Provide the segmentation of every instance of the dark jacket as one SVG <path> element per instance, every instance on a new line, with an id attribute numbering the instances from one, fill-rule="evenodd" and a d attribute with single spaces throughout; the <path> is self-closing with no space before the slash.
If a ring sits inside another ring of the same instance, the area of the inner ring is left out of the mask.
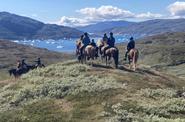
<path id="1" fill-rule="evenodd" d="M 108 37 L 104 35 L 103 39 L 102 37 L 104 44 L 108 44 Z"/>
<path id="2" fill-rule="evenodd" d="M 90 44 L 95 47 L 97 47 L 95 42 L 91 42 Z"/>
<path id="3" fill-rule="evenodd" d="M 89 45 L 90 43 L 90 38 L 87 36 L 85 36 L 82 42 L 84 45 L 85 46 Z"/>
<path id="4" fill-rule="evenodd" d="M 114 37 L 110 37 L 108 40 L 108 44 L 110 47 L 114 47 L 115 45 L 115 38 Z"/>
<path id="5" fill-rule="evenodd" d="M 129 51 L 134 48 L 135 48 L 135 42 L 136 41 L 132 40 L 128 43 L 127 48 L 128 52 Z"/>

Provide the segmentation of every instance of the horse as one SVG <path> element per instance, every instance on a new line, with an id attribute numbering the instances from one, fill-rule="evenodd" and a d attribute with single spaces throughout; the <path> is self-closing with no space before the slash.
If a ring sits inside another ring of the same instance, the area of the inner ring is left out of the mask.
<path id="1" fill-rule="evenodd" d="M 135 49 L 131 49 L 128 54 L 129 64 L 130 65 L 129 68 L 132 69 L 133 67 L 134 72 L 136 70 L 138 58 L 139 58 L 139 51 L 138 50 L 134 48 Z"/>
<path id="2" fill-rule="evenodd" d="M 102 63 L 104 58 L 103 56 L 103 52 L 106 46 L 107 47 L 109 45 L 104 42 L 102 41 L 104 40 L 98 40 L 97 43 L 98 51 L 101 57 Z"/>
<path id="3" fill-rule="evenodd" d="M 76 55 L 80 64 L 81 62 L 83 64 L 85 59 L 84 56 L 84 49 L 83 49 L 82 49 L 82 53 L 81 51 L 81 47 L 82 48 L 83 48 L 83 44 L 82 43 L 80 40 L 77 40 L 76 43 Z"/>
<path id="4" fill-rule="evenodd" d="M 16 69 L 11 69 L 9 70 L 8 71 L 10 76 L 14 75 L 15 79 L 16 78 L 21 75 L 19 74 L 18 73 Z"/>
<path id="5" fill-rule="evenodd" d="M 107 66 L 108 64 L 108 62 L 111 58 L 111 56 L 114 60 L 115 67 L 118 68 L 119 56 L 119 50 L 115 47 L 109 47 L 109 45 L 105 42 L 101 41 L 103 40 L 98 40 L 97 43 L 98 49 L 99 47 L 99 52 L 101 56 L 102 62 L 105 57 L 106 63 Z M 105 52 L 105 56 L 104 57 L 102 56 L 105 49 L 106 48 L 107 48 Z"/>
<path id="6" fill-rule="evenodd" d="M 111 58 L 111 56 L 114 60 L 115 68 L 118 68 L 119 58 L 119 50 L 117 48 L 113 47 L 109 48 L 105 51 L 106 67 L 108 63 L 108 62 Z"/>
<path id="7" fill-rule="evenodd" d="M 85 59 L 90 60 L 92 61 L 91 63 L 93 66 L 93 60 L 96 58 L 96 47 L 95 47 L 91 45 L 87 45 L 85 48 L 84 55 L 85 61 L 87 60 Z"/>
<path id="8" fill-rule="evenodd" d="M 38 68 L 40 66 L 32 65 L 28 65 L 24 68 L 21 68 L 17 70 L 18 69 L 11 68 L 13 69 L 8 70 L 10 76 L 12 76 L 12 75 L 16 78 L 20 77 L 21 75 L 26 73 L 30 71 L 31 70 Z M 40 68 L 42 67 L 46 67 L 42 64 Z"/>
<path id="9" fill-rule="evenodd" d="M 29 70 L 25 68 L 17 69 L 19 70 L 12 68 L 14 69 L 11 69 L 8 71 L 10 76 L 12 76 L 12 75 L 16 78 L 20 77 L 21 75 L 27 73 Z"/>

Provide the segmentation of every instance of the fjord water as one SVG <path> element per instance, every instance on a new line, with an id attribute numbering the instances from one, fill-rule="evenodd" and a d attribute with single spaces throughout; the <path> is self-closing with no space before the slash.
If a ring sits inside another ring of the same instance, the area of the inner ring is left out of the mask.
<path id="1" fill-rule="evenodd" d="M 20 44 L 30 45 L 35 47 L 44 48 L 45 48 L 52 51 L 63 52 L 71 53 L 75 52 L 75 47 L 76 49 L 75 43 L 77 39 L 67 39 L 53 40 L 49 39 L 51 40 L 16 40 L 12 41 Z M 115 36 L 116 42 L 117 43 L 119 43 L 127 41 L 128 39 L 122 36 Z M 95 40 L 96 41 L 102 38 L 94 38 Z"/>

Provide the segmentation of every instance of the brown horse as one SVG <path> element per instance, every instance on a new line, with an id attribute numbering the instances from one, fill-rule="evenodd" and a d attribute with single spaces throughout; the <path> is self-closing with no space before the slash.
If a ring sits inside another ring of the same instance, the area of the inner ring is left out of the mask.
<path id="1" fill-rule="evenodd" d="M 103 55 L 104 50 L 108 45 L 108 44 L 104 42 L 102 41 L 104 40 L 98 40 L 97 43 L 98 50 L 102 60 L 102 63 L 104 58 Z"/>
<path id="2" fill-rule="evenodd" d="M 129 66 L 131 70 L 133 68 L 135 72 L 137 66 L 137 62 L 139 57 L 139 51 L 136 49 L 131 49 L 129 52 L 128 59 L 129 57 L 129 64 L 131 66 Z"/>
<path id="3" fill-rule="evenodd" d="M 76 43 L 76 55 L 78 59 L 78 60 L 80 63 L 84 63 L 84 54 L 83 56 L 84 52 L 84 49 L 82 49 L 83 45 L 83 43 L 79 40 L 77 40 Z"/>
<path id="4" fill-rule="evenodd" d="M 84 53 L 85 62 L 87 58 L 87 60 L 91 60 L 92 61 L 91 64 L 93 64 L 93 61 L 96 57 L 96 48 L 94 46 L 90 45 L 86 46 Z"/>
<path id="5" fill-rule="evenodd" d="M 106 63 L 106 65 L 108 65 L 108 61 L 112 58 L 114 59 L 114 63 L 116 68 L 118 68 L 119 55 L 119 51 L 116 47 L 112 47 L 108 48 L 105 52 L 105 56 L 103 57 L 104 56 L 102 56 L 105 49 L 106 48 L 110 46 L 105 42 L 104 42 L 101 40 L 100 39 L 97 43 L 98 49 L 99 47 L 99 52 L 101 56 L 102 60 L 102 62 L 105 57 Z"/>
<path id="6" fill-rule="evenodd" d="M 110 61 L 112 57 L 114 60 L 115 68 L 118 68 L 119 58 L 119 50 L 117 48 L 113 47 L 109 48 L 105 51 L 105 53 L 106 64 L 107 66 L 109 59 Z"/>
<path id="7" fill-rule="evenodd" d="M 84 63 L 86 63 L 86 60 L 91 60 L 89 59 L 94 60 L 96 56 L 96 48 L 91 45 L 89 45 L 84 48 L 83 46 L 84 46 L 82 42 L 80 41 L 76 41 L 76 54 L 78 57 L 79 62 Z"/>

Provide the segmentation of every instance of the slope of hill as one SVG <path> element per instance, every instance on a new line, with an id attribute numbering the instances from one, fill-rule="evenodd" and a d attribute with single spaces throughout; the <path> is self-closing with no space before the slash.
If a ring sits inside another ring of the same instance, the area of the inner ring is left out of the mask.
<path id="1" fill-rule="evenodd" d="M 100 61 L 96 61 L 93 66 L 85 65 L 80 64 L 73 60 L 62 63 L 53 64 L 43 69 L 36 69 L 23 76 L 16 81 L 10 79 L 6 80 L 0 81 L 0 121 L 10 122 L 14 121 L 23 122 L 27 121 L 34 122 L 39 122 L 43 121 L 48 122 L 62 122 L 60 121 L 75 122 L 133 122 L 133 121 L 140 122 L 185 122 L 184 112 L 185 114 L 185 80 L 183 79 L 185 66 L 184 61 L 185 33 L 168 33 L 141 39 L 137 41 L 137 47 L 140 52 L 140 62 L 136 72 L 129 70 L 127 65 L 121 65 L 125 63 L 120 59 L 120 64 L 118 69 L 114 69 L 108 66 L 106 66 Z M 118 46 L 120 50 L 120 57 L 122 60 L 124 53 L 123 48 L 126 46 L 122 44 Z"/>
<path id="2" fill-rule="evenodd" d="M 93 67 L 79 64 L 73 61 L 67 61 L 69 62 L 55 64 L 45 68 L 46 69 L 38 69 L 27 74 L 15 82 L 9 81 L 1 81 L 0 84 L 1 89 L 0 92 L 0 121 L 10 122 L 14 121 L 25 122 L 23 121 L 38 122 L 42 121 L 49 122 L 53 121 L 58 122 L 64 121 L 71 122 L 104 122 L 108 121 L 113 122 L 127 122 L 138 121 L 146 122 L 150 121 L 153 122 L 155 121 L 162 122 L 166 121 L 173 122 L 185 121 L 184 115 L 185 111 L 184 105 L 185 103 L 185 99 L 179 95 L 184 92 L 182 87 L 185 86 L 185 82 L 181 79 L 170 75 L 152 70 L 146 67 L 140 67 L 135 73 L 122 66 L 118 70 L 104 67 L 100 64 Z M 179 90 L 183 90 L 180 93 Z"/>
<path id="3" fill-rule="evenodd" d="M 58 39 L 66 37 L 67 38 L 79 37 L 82 33 L 82 32 L 77 30 L 73 28 L 55 25 L 49 24 L 45 24 L 36 20 L 31 19 L 31 18 L 20 16 L 6 12 L 0 12 L 0 38 L 3 39 L 43 39 Z"/>
<path id="4" fill-rule="evenodd" d="M 106 21 L 104 22 L 99 22 L 99 23 L 86 26 L 80 27 L 75 27 L 78 29 L 85 32 L 95 33 L 103 31 L 109 29 L 117 27 L 126 27 L 131 25 L 135 23 L 134 22 L 122 21 Z"/>
<path id="5" fill-rule="evenodd" d="M 137 40 L 136 45 L 140 52 L 140 63 L 152 66 L 154 68 L 175 74 L 176 74 L 185 78 L 185 72 L 183 69 L 183 68 L 185 65 L 185 32 L 181 32 L 177 33 L 167 33 L 154 36 L 147 37 Z M 126 44 L 121 44 L 118 46 L 120 49 L 120 53 L 123 54 L 125 53 Z M 120 58 L 123 59 L 123 57 Z"/>
<path id="6" fill-rule="evenodd" d="M 150 35 L 154 35 L 167 32 L 181 32 L 185 31 L 185 19 L 160 19 L 156 20 L 152 20 L 141 22 L 136 23 L 125 27 L 119 27 L 113 28 L 106 30 L 105 30 L 101 33 L 110 32 L 114 32 L 115 34 L 119 34 L 123 35 L 124 34 L 135 35 L 146 36 Z"/>
<path id="7" fill-rule="evenodd" d="M 5 40 L 0 40 L 0 73 L 1 73 L 0 77 L 4 77 L 2 75 L 2 71 L 6 70 L 6 75 L 7 73 L 7 69 L 10 68 L 15 67 L 18 59 L 22 59 L 24 58 L 28 64 L 32 64 L 36 63 L 32 61 L 34 61 L 39 57 L 40 57 L 42 61 L 43 59 L 43 63 L 47 65 L 50 64 L 74 58 L 75 57 L 71 54 L 69 54 L 54 52 L 50 51 L 46 49 L 37 48 L 30 46 L 23 45 L 12 42 Z"/>

